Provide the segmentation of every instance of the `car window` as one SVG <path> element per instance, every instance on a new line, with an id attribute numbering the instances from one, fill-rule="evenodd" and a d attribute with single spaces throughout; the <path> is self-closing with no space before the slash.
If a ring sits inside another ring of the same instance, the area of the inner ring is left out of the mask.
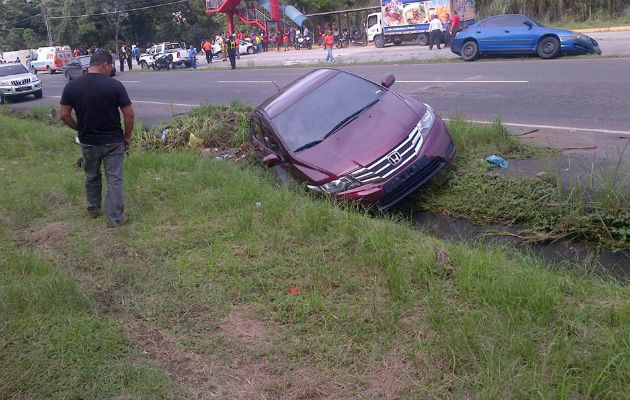
<path id="1" fill-rule="evenodd" d="M 485 28 L 491 28 L 504 26 L 504 17 L 502 16 L 496 16 L 494 17 L 490 17 L 483 20 L 478 23 L 477 23 L 476 27 Z"/>
<path id="2" fill-rule="evenodd" d="M 260 121 L 260 117 L 256 115 L 254 115 L 250 121 L 250 134 L 257 140 L 261 143 L 264 144 L 264 140 Z"/>
<path id="3" fill-rule="evenodd" d="M 18 63 L 11 65 L 8 64 L 4 66 L 0 67 L 0 77 L 3 76 L 15 75 L 17 74 L 28 73 L 28 70 L 22 65 Z"/>
<path id="4" fill-rule="evenodd" d="M 525 22 L 529 22 L 529 19 L 521 15 L 511 15 L 505 17 L 504 26 L 517 27 L 526 27 Z"/>
<path id="5" fill-rule="evenodd" d="M 308 143 L 319 140 L 323 140 L 338 124 L 350 116 L 379 100 L 385 92 L 383 88 L 365 79 L 344 72 L 340 72 L 312 90 L 272 119 L 276 131 L 289 150 L 293 152 Z"/>

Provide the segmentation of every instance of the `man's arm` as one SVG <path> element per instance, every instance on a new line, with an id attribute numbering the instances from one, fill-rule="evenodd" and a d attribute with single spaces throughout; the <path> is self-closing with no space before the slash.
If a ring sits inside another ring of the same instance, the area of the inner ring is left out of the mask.
<path id="1" fill-rule="evenodd" d="M 134 126 L 134 118 L 135 120 L 134 111 L 132 105 L 121 107 L 124 119 L 124 131 L 125 145 L 127 151 L 129 149 L 131 137 Z"/>
<path id="2" fill-rule="evenodd" d="M 60 114 L 60 119 L 69 127 L 76 131 L 78 131 L 78 127 L 77 123 L 74 119 L 71 114 L 72 110 L 72 106 L 70 105 L 65 105 L 61 104 L 60 107 L 59 116 Z"/>

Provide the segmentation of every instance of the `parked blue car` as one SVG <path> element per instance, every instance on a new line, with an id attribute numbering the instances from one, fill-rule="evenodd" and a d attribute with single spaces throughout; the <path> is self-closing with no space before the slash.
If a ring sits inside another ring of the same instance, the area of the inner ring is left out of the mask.
<path id="1" fill-rule="evenodd" d="M 571 31 L 547 27 L 523 15 L 517 14 L 507 14 L 488 17 L 461 31 L 452 39 L 451 50 L 465 61 L 471 61 L 482 55 L 497 54 L 536 54 L 544 59 L 554 58 L 564 54 L 602 54 L 597 41 L 583 34 Z"/>

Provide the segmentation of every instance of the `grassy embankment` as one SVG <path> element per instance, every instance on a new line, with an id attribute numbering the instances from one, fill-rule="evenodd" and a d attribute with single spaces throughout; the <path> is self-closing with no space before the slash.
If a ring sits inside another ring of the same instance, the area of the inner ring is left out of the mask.
<path id="1" fill-rule="evenodd" d="M 82 173 L 71 168 L 78 155 L 71 131 L 0 115 L 0 360 L 0 398 L 183 398 L 201 393 L 225 398 L 321 396 L 383 398 L 455 397 L 504 398 L 627 398 L 630 381 L 630 297 L 626 286 L 609 279 L 551 271 L 535 260 L 497 248 L 444 243 L 410 228 L 405 221 L 370 217 L 350 207 L 344 208 L 302 192 L 274 186 L 273 180 L 257 167 L 215 160 L 190 149 L 133 150 L 125 163 L 126 206 L 133 223 L 110 231 L 102 218 L 93 220 L 84 215 Z M 515 144 L 498 126 L 477 129 L 459 120 L 450 126 L 461 149 L 467 136 L 483 137 L 524 155 L 536 151 Z M 215 132 L 203 114 L 218 112 L 211 107 L 172 127 L 169 136 L 204 126 L 207 133 L 196 131 L 202 139 Z M 236 144 L 243 139 L 245 119 L 228 110 L 218 111 L 239 128 L 225 138 Z M 157 144 L 145 133 L 135 139 Z"/>

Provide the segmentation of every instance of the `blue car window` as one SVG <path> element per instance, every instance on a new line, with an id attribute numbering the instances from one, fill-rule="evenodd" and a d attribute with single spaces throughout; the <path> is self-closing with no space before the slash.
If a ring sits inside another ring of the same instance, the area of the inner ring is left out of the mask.
<path id="1" fill-rule="evenodd" d="M 517 27 L 521 27 L 526 26 L 525 22 L 531 22 L 529 19 L 521 15 L 511 15 L 505 17 L 504 26 Z"/>
<path id="2" fill-rule="evenodd" d="M 483 20 L 476 24 L 476 27 L 481 28 L 492 28 L 505 26 L 504 16 L 493 16 L 495 17 L 490 17 Z"/>

